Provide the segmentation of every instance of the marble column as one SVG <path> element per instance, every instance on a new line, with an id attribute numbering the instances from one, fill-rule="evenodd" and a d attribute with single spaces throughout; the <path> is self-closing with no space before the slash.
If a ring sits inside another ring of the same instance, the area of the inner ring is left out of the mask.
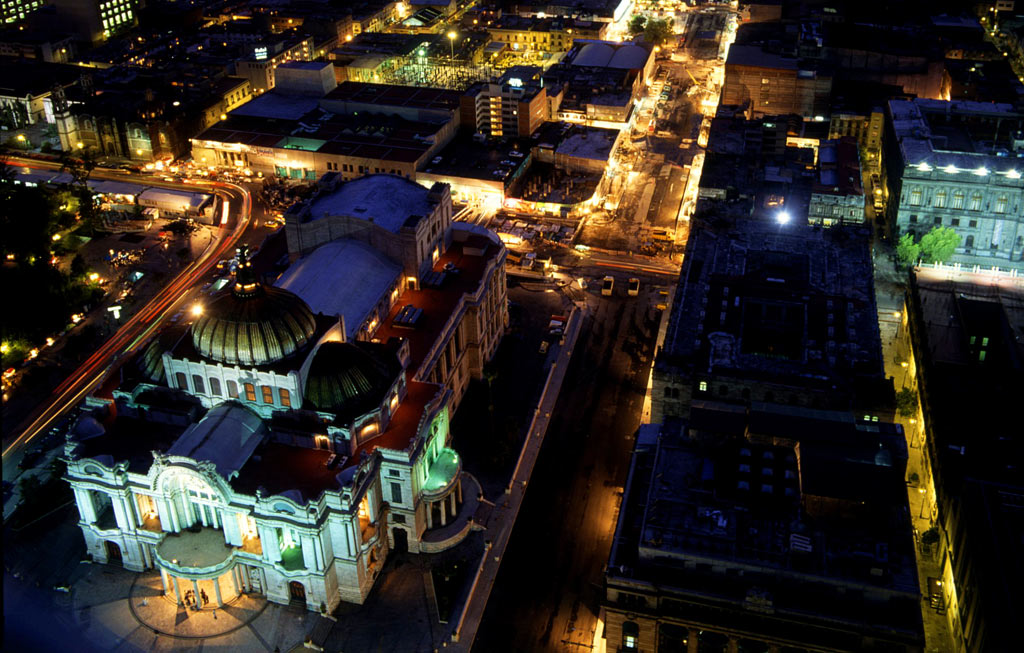
<path id="1" fill-rule="evenodd" d="M 427 528 L 432 530 L 433 526 L 432 510 L 433 503 L 428 501 L 426 504 Z"/>
<path id="2" fill-rule="evenodd" d="M 308 535 L 300 534 L 299 537 L 299 542 L 304 566 L 307 570 L 316 567 L 315 555 L 313 552 L 311 539 Z"/>
<path id="3" fill-rule="evenodd" d="M 223 603 L 219 583 L 219 577 L 213 578 L 213 585 L 216 603 L 218 607 L 222 607 Z"/>
<path id="4" fill-rule="evenodd" d="M 168 587 L 166 571 L 161 568 L 160 571 L 160 575 L 163 592 L 165 595 L 168 591 Z"/>
<path id="5" fill-rule="evenodd" d="M 200 593 L 200 589 L 198 585 L 198 581 L 196 579 L 192 579 L 192 582 L 194 594 L 194 598 L 196 609 L 201 609 L 202 605 L 202 601 Z"/>
<path id="6" fill-rule="evenodd" d="M 150 547 L 147 543 L 143 542 L 141 545 L 144 563 L 146 568 L 152 568 L 154 565 L 153 561 L 152 554 Z"/>
<path id="7" fill-rule="evenodd" d="M 177 605 L 182 605 L 183 603 L 178 580 L 176 576 L 171 576 L 176 598 Z"/>
<path id="8" fill-rule="evenodd" d="M 115 516 L 117 526 L 123 531 L 131 530 L 126 513 L 123 500 L 119 497 L 108 495 L 111 501 Z"/>
<path id="9" fill-rule="evenodd" d="M 457 483 L 457 488 L 458 500 L 461 504 L 464 501 L 462 491 L 461 477 Z"/>
<path id="10" fill-rule="evenodd" d="M 239 576 L 239 570 L 237 566 L 234 566 L 231 571 L 231 577 L 233 585 L 236 595 L 240 595 L 241 591 L 239 585 L 238 574 Z"/>
<path id="11" fill-rule="evenodd" d="M 457 515 L 456 499 L 455 492 L 452 492 L 449 496 L 451 500 L 451 515 L 453 522 Z"/>
<path id="12" fill-rule="evenodd" d="M 447 525 L 446 508 L 447 499 L 443 499 L 439 502 L 440 514 L 441 526 L 443 527 Z"/>

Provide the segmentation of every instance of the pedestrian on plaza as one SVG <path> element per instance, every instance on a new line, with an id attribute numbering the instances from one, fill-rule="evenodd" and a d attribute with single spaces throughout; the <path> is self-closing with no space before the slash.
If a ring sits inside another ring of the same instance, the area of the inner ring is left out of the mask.
<path id="1" fill-rule="evenodd" d="M 200 594 L 202 601 L 202 605 L 206 605 L 208 602 L 208 597 L 205 591 L 206 590 L 200 590 Z"/>

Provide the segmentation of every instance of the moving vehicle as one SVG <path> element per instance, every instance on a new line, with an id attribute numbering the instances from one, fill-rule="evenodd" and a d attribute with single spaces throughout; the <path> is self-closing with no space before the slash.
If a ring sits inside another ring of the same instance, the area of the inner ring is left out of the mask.
<path id="1" fill-rule="evenodd" d="M 640 282 L 638 278 L 630 278 L 628 284 L 627 294 L 634 297 L 639 295 Z"/>
<path id="2" fill-rule="evenodd" d="M 603 283 L 601 292 L 602 296 L 610 296 L 613 294 L 614 280 L 613 276 L 604 276 Z"/>

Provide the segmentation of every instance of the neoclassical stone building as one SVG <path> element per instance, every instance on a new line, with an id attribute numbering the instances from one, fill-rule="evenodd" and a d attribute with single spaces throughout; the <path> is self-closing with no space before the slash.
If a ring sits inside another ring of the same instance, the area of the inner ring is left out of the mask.
<path id="1" fill-rule="evenodd" d="M 936 100 L 890 100 L 887 141 L 888 215 L 897 237 L 910 232 L 921 236 L 936 226 L 952 227 L 962 238 L 953 260 L 966 265 L 994 266 L 1024 269 L 1024 114 L 1016 112 L 1008 105 L 962 101 L 949 102 Z"/>
<path id="2" fill-rule="evenodd" d="M 505 251 L 497 237 L 482 228 L 448 225 L 432 267 L 422 273 L 427 289 L 414 277 L 399 288 L 388 274 L 376 277 L 356 264 L 381 262 L 373 257 L 347 259 L 353 267 L 305 265 L 302 274 L 314 277 L 298 285 L 318 310 L 293 291 L 261 283 L 243 251 L 232 286 L 213 298 L 196 321 L 168 327 L 121 369 L 117 389 L 87 399 L 64 451 L 88 550 L 96 561 L 122 564 L 131 570 L 160 569 L 167 595 L 182 603 L 204 594 L 219 606 L 241 592 L 257 592 L 276 602 L 298 601 L 311 609 L 332 608 L 340 601 L 362 602 L 370 592 L 390 549 L 435 552 L 459 543 L 476 525 L 471 521 L 481 492 L 450 445 L 448 422 L 462 374 L 472 375 L 495 350 L 478 342 L 477 329 L 462 325 L 467 315 L 476 323 L 507 325 L 503 268 Z M 348 330 L 345 309 L 325 298 L 322 288 L 363 305 L 348 313 L 365 319 Z M 408 307 L 428 303 L 445 313 L 417 321 Z M 361 286 L 354 296 L 338 284 Z M 323 244 L 336 253 L 337 241 Z"/>

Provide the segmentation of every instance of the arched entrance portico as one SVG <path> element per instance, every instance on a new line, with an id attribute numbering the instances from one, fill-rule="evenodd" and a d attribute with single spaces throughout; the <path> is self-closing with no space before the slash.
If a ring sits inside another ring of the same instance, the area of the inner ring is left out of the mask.
<path id="1" fill-rule="evenodd" d="M 392 550 L 398 553 L 404 553 L 408 551 L 408 533 L 404 528 L 398 527 L 392 527 L 392 535 L 393 543 Z"/>
<path id="2" fill-rule="evenodd" d="M 109 540 L 105 542 L 105 549 L 107 556 L 107 563 L 121 563 L 123 556 L 122 551 L 118 543 Z"/>
<path id="3" fill-rule="evenodd" d="M 290 598 L 293 603 L 302 603 L 304 606 L 306 602 L 306 592 L 305 587 L 301 582 L 295 581 L 289 582 L 289 594 Z"/>

